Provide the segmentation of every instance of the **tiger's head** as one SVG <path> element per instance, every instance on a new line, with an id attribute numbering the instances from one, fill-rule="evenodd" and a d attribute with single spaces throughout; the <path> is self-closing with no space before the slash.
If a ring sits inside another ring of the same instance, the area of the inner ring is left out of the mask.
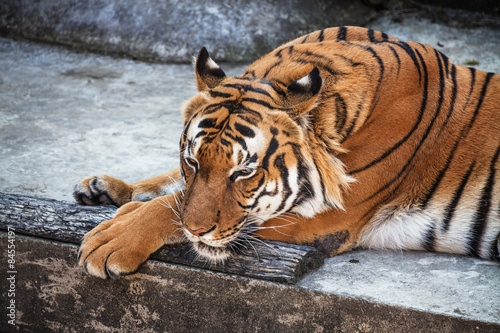
<path id="1" fill-rule="evenodd" d="M 342 208 L 341 192 L 349 181 L 340 161 L 327 152 L 322 141 L 318 140 L 308 121 L 308 114 L 317 105 L 322 85 L 322 79 L 317 68 L 310 66 L 298 78 L 291 75 L 290 83 L 256 78 L 247 73 L 241 77 L 229 78 L 209 56 L 204 47 L 200 52 L 195 64 L 198 94 L 185 104 L 183 114 L 185 123 L 180 142 L 181 169 L 186 185 L 180 212 L 184 233 L 201 256 L 215 262 L 225 260 L 231 253 L 231 248 L 239 243 L 238 239 L 253 231 L 266 220 L 287 213 L 294 213 L 307 218 L 330 208 Z"/>

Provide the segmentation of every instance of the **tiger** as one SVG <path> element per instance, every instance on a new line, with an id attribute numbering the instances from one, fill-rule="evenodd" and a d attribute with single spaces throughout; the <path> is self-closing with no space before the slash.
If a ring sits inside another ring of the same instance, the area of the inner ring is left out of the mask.
<path id="1" fill-rule="evenodd" d="M 212 262 L 223 262 L 233 256 L 237 247 L 259 239 L 314 246 L 328 258 L 356 248 L 433 251 L 499 261 L 500 233 L 500 111 L 500 75 L 454 64 L 444 54 L 425 44 L 401 41 L 384 33 L 361 27 L 344 26 L 316 31 L 286 43 L 251 64 L 240 77 L 228 77 L 203 47 L 194 62 L 197 92 L 182 108 L 184 126 L 180 138 L 180 166 L 162 175 L 130 184 L 106 175 L 85 178 L 75 185 L 74 197 L 82 205 L 112 204 L 120 207 L 113 219 L 101 223 L 85 235 L 78 253 L 78 262 L 89 274 L 103 278 L 115 278 L 135 272 L 150 254 L 166 244 L 190 242 L 200 257 Z"/>

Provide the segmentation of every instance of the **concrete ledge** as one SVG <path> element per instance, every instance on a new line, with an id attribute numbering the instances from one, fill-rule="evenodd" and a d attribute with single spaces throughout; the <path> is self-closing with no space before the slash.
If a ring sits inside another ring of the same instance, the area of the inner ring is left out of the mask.
<path id="1" fill-rule="evenodd" d="M 116 281 L 102 280 L 88 276 L 76 265 L 76 246 L 37 238 L 15 235 L 16 255 L 16 296 L 8 299 L 15 299 L 17 324 L 14 328 L 2 323 L 3 329 L 22 331 L 118 331 L 177 332 L 197 331 L 206 332 L 253 332 L 257 331 L 274 332 L 296 331 L 307 332 L 498 332 L 500 324 L 487 323 L 400 307 L 278 284 L 149 260 L 137 274 Z M 0 237 L 3 249 L 8 237 L 5 232 L 1 232 Z M 3 288 L 2 299 L 7 300 L 7 290 Z M 2 251 L 2 262 L 6 261 L 6 252 Z"/>

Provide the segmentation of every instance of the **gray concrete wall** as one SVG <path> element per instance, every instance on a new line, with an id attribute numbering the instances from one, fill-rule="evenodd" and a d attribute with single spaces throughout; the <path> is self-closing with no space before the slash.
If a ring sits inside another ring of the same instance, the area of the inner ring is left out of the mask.
<path id="1" fill-rule="evenodd" d="M 17 35 L 26 38 L 61 44 L 80 49 L 124 55 L 137 59 L 167 62 L 191 62 L 191 56 L 204 46 L 220 61 L 245 61 L 252 60 L 281 44 L 302 34 L 329 26 L 346 25 L 363 25 L 376 14 L 375 8 L 363 4 L 360 0 L 316 0 L 312 1 L 290 0 L 258 0 L 254 1 L 238 0 L 229 1 L 219 0 L 180 1 L 176 0 L 95 0 L 91 1 L 71 0 L 21 0 L 17 1 L 1 0 L 0 5 L 0 30 L 5 34 Z"/>

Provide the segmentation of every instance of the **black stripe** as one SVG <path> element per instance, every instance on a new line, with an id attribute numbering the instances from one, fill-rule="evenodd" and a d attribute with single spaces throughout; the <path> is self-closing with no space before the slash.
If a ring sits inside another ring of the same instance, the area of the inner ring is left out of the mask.
<path id="1" fill-rule="evenodd" d="M 220 138 L 220 142 L 219 140 L 220 144 L 221 144 L 227 147 L 231 147 L 232 145 L 232 143 L 231 142 L 224 139 L 225 138 Z"/>
<path id="2" fill-rule="evenodd" d="M 440 55 L 443 60 L 443 61 L 445 65 L 446 76 L 449 77 L 449 65 L 452 64 L 449 60 L 449 59 L 446 55 L 441 52 L 437 51 Z"/>
<path id="3" fill-rule="evenodd" d="M 281 60 L 275 63 L 267 69 L 268 70 L 264 73 L 263 78 L 266 78 L 268 76 L 272 69 L 273 69 L 278 66 L 282 64 L 282 61 Z"/>
<path id="4" fill-rule="evenodd" d="M 472 119 L 470 123 L 470 127 L 472 127 L 473 123 L 474 123 L 477 116 L 482 105 L 484 98 L 486 94 L 490 79 L 496 74 L 493 73 L 487 73 L 487 76 L 483 85 L 479 98 L 478 103 L 474 112 Z"/>
<path id="5" fill-rule="evenodd" d="M 388 41 L 388 35 L 386 33 L 382 32 L 382 37 L 383 41 Z"/>
<path id="6" fill-rule="evenodd" d="M 442 59 L 442 54 L 438 52 L 435 49 L 435 55 L 437 60 L 439 71 L 439 87 L 438 98 L 437 111 L 431 121 L 432 125 L 440 113 L 442 105 L 444 100 L 445 78 L 444 67 L 444 63 Z M 430 127 L 429 125 L 427 133 L 428 134 Z M 422 57 L 420 61 L 423 61 Z"/>
<path id="7" fill-rule="evenodd" d="M 372 29 L 368 29 L 367 31 L 368 37 L 370 41 L 371 42 L 375 42 L 374 34 L 374 30 Z"/>
<path id="8" fill-rule="evenodd" d="M 206 118 L 202 120 L 201 120 L 198 125 L 198 128 L 217 128 L 216 126 L 217 122 L 217 118 Z"/>
<path id="9" fill-rule="evenodd" d="M 418 54 L 422 61 L 422 67 L 424 71 L 424 83 L 422 100 L 417 121 L 409 132 L 399 141 L 379 157 L 366 165 L 358 169 L 351 171 L 350 174 L 355 174 L 361 172 L 370 168 L 379 163 L 388 156 L 398 149 L 401 145 L 407 141 L 409 137 L 413 134 L 420 124 L 422 120 L 423 114 L 427 104 L 428 86 L 427 68 L 419 52 Z"/>
<path id="10" fill-rule="evenodd" d="M 496 151 L 494 156 L 491 162 L 490 167 L 489 176 L 486 182 L 482 192 L 481 198 L 479 202 L 478 208 L 475 214 L 474 223 L 471 232 L 471 237 L 468 244 L 470 249 L 469 254 L 476 257 L 479 257 L 481 239 L 484 233 L 486 226 L 491 206 L 492 194 L 494 186 L 496 174 L 496 168 L 495 168 L 500 152 L 500 145 Z"/>
<path id="11" fill-rule="evenodd" d="M 210 104 L 204 108 L 203 113 L 205 115 L 207 115 L 212 114 L 218 111 L 222 108 L 224 108 L 231 112 L 235 107 L 237 102 L 233 100 L 226 100 L 219 103 Z"/>
<path id="12" fill-rule="evenodd" d="M 463 191 L 468 181 L 473 169 L 475 165 L 475 162 L 473 162 L 466 173 L 463 177 L 458 187 L 455 192 L 451 201 L 448 205 L 445 210 L 444 217 L 442 223 L 443 223 L 442 228 L 443 231 L 447 231 L 449 227 L 450 222 L 454 214 L 456 208 L 463 193 Z"/>
<path id="13" fill-rule="evenodd" d="M 272 98 L 272 97 L 269 92 L 266 91 L 266 90 L 254 87 L 251 83 L 249 84 L 240 84 L 234 83 L 236 84 L 225 84 L 224 87 L 234 88 L 240 90 L 238 91 L 253 92 L 259 94 L 264 95 L 270 98 Z"/>
<path id="14" fill-rule="evenodd" d="M 245 192 L 249 193 L 253 193 L 257 191 L 264 185 L 265 179 L 264 173 L 262 173 L 262 176 L 259 181 L 256 187 L 253 188 Z"/>
<path id="15" fill-rule="evenodd" d="M 188 139 L 188 143 L 187 146 L 188 152 L 191 152 L 192 151 L 192 147 L 194 143 L 194 140 L 190 139 Z"/>
<path id="16" fill-rule="evenodd" d="M 295 63 L 308 65 L 310 64 L 314 61 L 314 63 L 318 65 L 323 70 L 328 72 L 331 76 L 346 75 L 346 73 L 338 72 L 333 69 L 328 67 L 331 64 L 332 60 L 328 58 L 321 55 L 314 54 L 310 52 L 304 52 L 300 55 L 311 56 L 321 58 L 322 58 L 323 62 L 322 64 L 320 61 L 312 60 L 313 61 L 301 58 L 294 59 L 291 61 Z"/>
<path id="17" fill-rule="evenodd" d="M 475 86 L 476 76 L 476 70 L 473 68 L 469 68 L 471 76 L 471 80 L 469 93 L 469 97 L 467 102 L 469 101 Z"/>
<path id="18" fill-rule="evenodd" d="M 271 81 L 268 83 L 278 94 L 284 98 L 285 96 L 286 98 L 286 92 L 279 86 L 279 82 L 277 80 L 273 82 Z M 284 84 L 283 85 L 284 87 Z"/>
<path id="19" fill-rule="evenodd" d="M 424 236 L 423 245 L 424 249 L 428 251 L 432 251 L 434 250 L 435 240 L 435 221 L 433 220 L 431 225 L 427 231 L 426 235 Z"/>
<path id="20" fill-rule="evenodd" d="M 269 109 L 281 109 L 281 108 L 273 106 L 267 102 L 265 102 L 265 101 L 253 98 L 242 98 L 241 101 L 244 102 L 249 102 L 261 105 Z"/>
<path id="21" fill-rule="evenodd" d="M 377 61 L 378 63 L 380 68 L 380 72 L 377 85 L 376 91 L 378 91 L 379 88 L 385 71 L 385 67 L 382 60 L 376 51 L 374 51 L 371 47 L 367 47 L 364 49 L 368 50 Z"/>
<path id="22" fill-rule="evenodd" d="M 326 63 L 331 64 L 332 59 L 326 56 L 316 53 L 314 53 L 308 50 L 304 51 L 297 51 L 296 49 L 295 53 L 299 55 L 299 58 L 297 59 L 293 59 L 293 61 L 307 64 L 310 63 L 310 60 L 301 59 L 301 58 L 308 57 L 315 57 L 315 58 L 324 60 Z M 326 66 L 325 66 L 323 67 L 328 67 Z"/>
<path id="23" fill-rule="evenodd" d="M 347 34 L 347 28 L 343 26 L 338 28 L 337 39 L 338 40 L 346 40 Z"/>
<path id="24" fill-rule="evenodd" d="M 252 208 L 256 205 L 244 205 L 237 200 L 235 200 L 238 205 L 244 210 L 246 210 L 250 208 Z"/>
<path id="25" fill-rule="evenodd" d="M 247 116 L 251 115 L 259 119 L 259 121 L 262 121 L 263 119 L 262 115 L 257 111 L 247 107 L 241 105 L 231 113 L 241 115 L 240 117 Z"/>
<path id="26" fill-rule="evenodd" d="M 248 149 L 246 142 L 243 138 L 239 136 L 233 135 L 226 131 L 224 134 L 226 136 L 240 144 L 243 149 L 246 150 Z"/>
<path id="27" fill-rule="evenodd" d="M 449 166 L 450 166 L 457 148 L 460 141 L 460 137 L 455 143 L 448 157 L 444 166 L 440 171 L 438 175 L 433 181 L 432 187 L 429 191 L 424 197 L 420 205 L 421 205 L 422 209 L 425 209 L 430 201 L 434 195 L 441 182 L 444 178 L 444 176 L 449 168 Z"/>
<path id="28" fill-rule="evenodd" d="M 181 143 L 182 141 L 187 139 L 187 134 L 191 125 L 192 121 L 193 118 L 191 118 L 185 126 L 181 139 Z"/>
<path id="29" fill-rule="evenodd" d="M 274 154 L 277 150 L 279 146 L 279 142 L 277 141 L 275 137 L 273 137 L 270 142 L 268 147 L 266 151 L 266 155 L 264 157 L 262 161 L 262 168 L 267 171 L 269 170 L 269 160 L 272 154 Z"/>
<path id="30" fill-rule="evenodd" d="M 408 44 L 404 42 L 398 41 L 400 42 L 389 42 L 391 41 L 387 42 L 390 43 L 401 48 L 409 55 L 413 62 L 418 72 L 419 76 L 419 83 L 421 82 L 422 76 L 422 75 L 419 62 L 415 53 L 416 50 L 415 50 Z"/>
<path id="31" fill-rule="evenodd" d="M 237 122 L 235 122 L 234 126 L 237 131 L 241 133 L 244 137 L 254 138 L 255 136 L 255 132 L 249 127 L 244 125 Z"/>
<path id="32" fill-rule="evenodd" d="M 315 195 L 312 193 L 313 187 L 310 178 L 310 170 L 308 166 L 304 163 L 304 159 L 301 153 L 300 145 L 290 142 L 285 143 L 291 146 L 297 163 L 298 175 L 300 178 L 299 185 L 300 187 L 299 192 L 292 205 L 292 208 L 300 204 L 304 201 L 313 197 Z"/>
<path id="33" fill-rule="evenodd" d="M 338 134 L 341 134 L 341 132 L 344 127 L 346 122 L 347 112 L 347 108 L 346 104 L 344 100 L 340 95 L 339 93 L 335 93 L 334 96 L 336 112 L 336 122 L 335 127 Z"/>
<path id="34" fill-rule="evenodd" d="M 324 40 L 324 30 L 323 28 L 320 32 L 318 39 L 320 43 L 321 42 Z"/>
<path id="35" fill-rule="evenodd" d="M 252 70 L 250 71 L 246 71 L 240 79 L 247 80 L 251 80 L 256 78 L 255 73 L 256 72 Z M 246 77 L 246 76 L 250 76 L 251 77 Z"/>
<path id="36" fill-rule="evenodd" d="M 285 163 L 284 154 L 277 155 L 274 161 L 274 165 L 280 172 L 283 188 L 281 192 L 282 196 L 282 200 L 279 207 L 275 211 L 280 212 L 283 210 L 287 200 L 293 193 L 291 189 L 288 181 L 289 175 L 288 169 Z"/>
<path id="37" fill-rule="evenodd" d="M 239 118 L 254 126 L 258 126 L 258 121 L 257 121 L 254 119 L 252 119 L 249 117 L 248 116 L 239 114 Z"/>
<path id="38" fill-rule="evenodd" d="M 398 66 L 397 76 L 399 76 L 400 71 L 401 67 L 401 60 L 397 51 L 391 46 L 389 46 L 389 48 L 392 52 L 394 55 L 394 56 L 396 59 Z"/>
<path id="39" fill-rule="evenodd" d="M 453 63 L 452 65 L 451 74 L 451 80 L 453 84 L 452 93 L 452 95 L 450 101 L 451 102 L 446 118 L 438 135 L 439 136 L 440 136 L 444 128 L 448 123 L 454 110 L 454 108 L 456 101 L 458 86 L 457 88 L 456 71 L 456 67 Z"/>
<path id="40" fill-rule="evenodd" d="M 254 153 L 254 154 L 246 158 L 245 162 L 248 164 L 254 163 L 256 162 L 258 157 L 257 153 Z"/>
<path id="41" fill-rule="evenodd" d="M 208 132 L 204 130 L 201 130 L 203 131 L 199 131 L 195 136 L 195 139 L 199 137 L 207 135 L 207 137 L 211 136 L 206 134 L 208 134 Z M 213 140 L 208 139 L 211 141 Z"/>
<path id="42" fill-rule="evenodd" d="M 350 122 L 350 124 L 346 131 L 345 132 L 342 137 L 341 143 L 342 143 L 347 139 L 349 138 L 355 126 L 361 110 L 363 103 L 364 99 L 364 95 L 363 95 L 360 100 L 358 104 L 357 108 L 353 117 Z"/>
<path id="43" fill-rule="evenodd" d="M 493 241 L 491 245 L 490 252 L 490 259 L 496 261 L 500 261 L 499 247 L 500 243 L 500 232 L 495 239 Z"/>
<path id="44" fill-rule="evenodd" d="M 322 173 L 320 171 L 316 162 L 316 160 L 313 160 L 314 165 L 319 177 L 321 188 L 323 199 L 324 202 L 330 205 L 330 203 L 326 201 L 326 190 Z"/>
<path id="45" fill-rule="evenodd" d="M 233 97 L 233 95 L 228 93 L 219 92 L 213 91 L 212 90 L 208 93 L 212 96 L 210 97 L 219 97 L 226 98 Z"/>

